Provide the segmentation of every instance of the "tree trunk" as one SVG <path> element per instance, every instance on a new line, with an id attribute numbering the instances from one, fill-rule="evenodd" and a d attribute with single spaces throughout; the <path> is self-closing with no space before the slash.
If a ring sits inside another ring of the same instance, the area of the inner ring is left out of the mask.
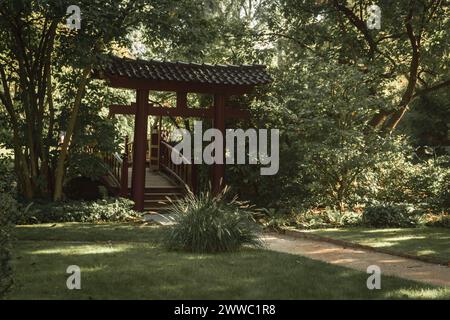
<path id="1" fill-rule="evenodd" d="M 91 70 L 91 66 L 89 64 L 83 71 L 78 87 L 77 92 L 74 103 L 73 108 L 64 139 L 59 156 L 55 172 L 54 201 L 58 201 L 62 199 L 62 194 L 64 177 L 65 173 L 65 161 L 67 157 L 68 153 L 68 148 L 73 135 L 78 115 L 79 110 Z"/>

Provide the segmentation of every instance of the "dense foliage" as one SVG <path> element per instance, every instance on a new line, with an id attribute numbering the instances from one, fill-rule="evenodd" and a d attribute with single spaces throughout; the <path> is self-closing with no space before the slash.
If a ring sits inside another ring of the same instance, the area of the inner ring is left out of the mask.
<path id="1" fill-rule="evenodd" d="M 13 196 L 14 192 L 13 178 L 11 174 L 10 161 L 5 158 L 0 158 L 0 298 L 6 293 L 13 283 L 12 270 L 10 263 L 11 255 L 10 251 L 11 243 L 11 237 L 10 233 L 14 217 L 18 209 L 17 203 Z"/>
<path id="2" fill-rule="evenodd" d="M 110 198 L 94 201 L 69 201 L 63 202 L 31 203 L 26 206 L 16 219 L 16 223 L 21 224 L 49 223 L 52 222 L 125 222 L 140 221 L 141 214 L 133 210 L 133 202 L 127 199 L 117 198 Z"/>
<path id="3" fill-rule="evenodd" d="M 380 205 L 375 205 L 366 207 L 363 213 L 362 219 L 362 223 L 370 227 L 380 228 L 399 227 L 414 227 L 420 224 L 423 213 L 419 211 L 413 206 L 409 204 L 382 204 Z"/>
<path id="4" fill-rule="evenodd" d="M 235 198 L 228 200 L 225 198 L 227 191 L 226 189 L 224 192 L 214 197 L 208 192 L 201 193 L 197 196 L 191 193 L 184 199 L 177 202 L 173 202 L 169 212 L 176 215 L 176 224 L 170 227 L 166 241 L 168 247 L 172 249 L 204 253 L 213 253 L 237 250 L 244 245 L 261 246 L 261 241 L 259 238 L 259 229 L 252 217 L 253 211 L 245 204 L 240 202 Z"/>
<path id="5" fill-rule="evenodd" d="M 10 287 L 12 283 L 12 270 L 10 264 L 11 255 L 10 250 L 10 234 L 11 222 L 8 217 L 9 212 L 11 205 L 14 205 L 10 198 L 9 198 L 3 194 L 0 194 L 0 201 L 2 201 L 0 207 L 0 297 L 2 297 Z"/>
<path id="6" fill-rule="evenodd" d="M 83 16 L 81 30 L 68 30 L 65 25 L 65 10 L 70 2 L 57 0 L 5 0 L 0 3 L 0 98 L 0 145 L 14 152 L 18 191 L 26 199 L 46 198 L 63 199 L 63 184 L 73 178 L 81 176 L 97 179 L 105 173 L 105 167 L 98 155 L 123 150 L 123 134 L 133 132 L 133 120 L 126 116 L 109 119 L 106 108 L 110 103 L 129 104 L 136 98 L 129 92 L 107 89 L 103 81 L 92 80 L 91 68 L 107 54 L 150 59 L 189 60 L 200 63 L 261 63 L 267 65 L 274 82 L 244 97 L 231 97 L 232 104 L 247 106 L 253 111 L 250 120 L 229 120 L 227 127 L 280 129 L 280 170 L 276 176 L 260 176 L 260 167 L 253 165 L 226 166 L 226 181 L 239 196 L 269 210 L 303 216 L 303 225 L 319 224 L 340 225 L 343 218 L 332 218 L 350 212 L 359 212 L 376 202 L 387 207 L 408 203 L 425 212 L 445 215 L 450 206 L 449 118 L 449 71 L 450 17 L 448 4 L 441 1 L 379 1 L 382 16 L 380 29 L 370 29 L 367 24 L 371 0 L 251 0 L 153 1 L 137 0 L 79 1 Z M 166 105 L 175 103 L 175 94 L 153 91 L 149 97 L 152 103 Z M 192 130 L 192 119 L 164 117 L 163 123 L 167 128 L 182 127 Z M 194 107 L 209 107 L 212 97 L 191 95 L 187 99 Z M 209 169 L 204 166 L 199 171 L 200 182 L 209 183 Z M 374 210 L 381 215 L 385 210 Z"/>

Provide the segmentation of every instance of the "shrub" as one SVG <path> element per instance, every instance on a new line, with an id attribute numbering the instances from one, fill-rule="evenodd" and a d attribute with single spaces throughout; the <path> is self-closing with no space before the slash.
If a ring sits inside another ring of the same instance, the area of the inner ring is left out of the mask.
<path id="1" fill-rule="evenodd" d="M 17 223 L 22 224 L 61 222 L 120 222 L 133 221 L 141 218 L 141 214 L 133 210 L 133 201 L 122 198 L 109 198 L 90 202 L 77 201 L 38 203 L 31 203 L 26 207 Z"/>
<path id="2" fill-rule="evenodd" d="M 263 208 L 256 214 L 254 216 L 258 223 L 262 225 L 264 229 L 277 232 L 282 230 L 284 227 L 288 227 L 294 225 L 295 225 L 294 216 L 291 214 L 282 213 L 278 210 L 273 208 Z"/>
<path id="3" fill-rule="evenodd" d="M 170 249 L 204 253 L 210 253 L 232 251 L 236 250 L 245 244 L 259 247 L 262 243 L 259 237 L 259 228 L 253 218 L 251 208 L 246 203 L 240 202 L 235 198 L 230 201 L 225 200 L 227 188 L 222 193 L 214 197 L 207 192 L 204 192 L 197 196 L 191 193 L 185 198 L 177 202 L 173 202 L 169 212 L 176 215 L 176 223 L 170 229 L 166 238 L 166 244 Z"/>
<path id="4" fill-rule="evenodd" d="M 11 213 L 15 211 L 17 203 L 14 198 L 10 195 L 6 193 L 0 193 L 0 298 L 4 295 L 11 286 L 13 281 L 12 276 L 12 269 L 10 265 L 11 254 L 10 251 L 10 234 L 11 224 L 10 217 Z"/>
<path id="5" fill-rule="evenodd" d="M 426 218 L 426 225 L 428 226 L 435 227 L 450 228 L 450 215 L 448 214 L 440 214 L 438 215 L 427 215 Z"/>
<path id="6" fill-rule="evenodd" d="M 412 192 L 411 197 L 417 202 L 425 204 L 427 209 L 429 208 L 436 212 L 442 210 L 448 210 L 450 207 L 449 202 L 450 172 L 449 159 L 446 157 L 441 157 L 436 159 L 432 159 L 423 162 L 417 165 L 418 169 L 410 178 L 409 185 Z"/>
<path id="7" fill-rule="evenodd" d="M 380 204 L 366 207 L 363 213 L 362 219 L 362 223 L 367 226 L 379 228 L 392 227 L 414 227 L 422 223 L 422 212 L 416 209 L 413 205 L 407 204 Z"/>
<path id="8" fill-rule="evenodd" d="M 92 201 L 97 200 L 102 198 L 101 187 L 104 185 L 99 181 L 95 181 L 89 178 L 85 177 L 75 177 L 68 181 L 65 186 L 64 191 L 68 198 L 72 200 L 81 200 Z"/>
<path id="9" fill-rule="evenodd" d="M 323 228 L 356 226 L 361 223 L 361 214 L 356 212 L 346 211 L 342 212 L 338 210 L 334 210 L 328 208 L 324 210 L 310 210 L 303 212 L 298 215 L 296 220 L 296 224 L 302 228 L 309 229 Z"/>
<path id="10" fill-rule="evenodd" d="M 369 202 L 373 200 L 385 203 L 408 203 L 413 204 L 424 209 L 429 209 L 434 212 L 447 211 L 450 207 L 450 171 L 449 160 L 446 156 L 414 163 L 412 157 L 401 153 L 386 153 L 384 156 L 385 161 L 379 163 L 369 176 L 360 193 L 368 197 L 361 202 Z"/>
<path id="11" fill-rule="evenodd" d="M 13 180 L 14 180 L 8 167 L 7 159 L 2 158 L 0 161 L 0 298 L 6 293 L 13 283 L 12 270 L 10 263 L 11 256 L 10 249 L 10 237 L 11 221 L 17 212 L 17 203 L 12 194 L 13 190 Z"/>

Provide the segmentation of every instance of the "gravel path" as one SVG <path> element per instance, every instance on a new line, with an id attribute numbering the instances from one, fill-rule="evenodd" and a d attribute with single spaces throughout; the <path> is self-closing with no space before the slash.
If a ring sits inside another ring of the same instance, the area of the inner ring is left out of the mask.
<path id="1" fill-rule="evenodd" d="M 402 278 L 439 286 L 446 286 L 450 287 L 450 268 L 448 267 L 422 262 L 417 260 L 409 259 L 387 254 L 357 249 L 348 248 L 331 243 L 306 239 L 297 238 L 284 235 L 274 234 L 266 234 L 263 237 L 269 250 L 304 256 L 309 258 L 366 272 L 368 266 L 373 265 L 380 267 L 382 274 L 390 275 Z"/>

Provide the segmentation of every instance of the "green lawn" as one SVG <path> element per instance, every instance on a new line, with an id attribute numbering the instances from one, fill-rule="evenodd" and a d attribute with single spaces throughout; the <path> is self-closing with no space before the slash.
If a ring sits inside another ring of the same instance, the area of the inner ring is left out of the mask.
<path id="1" fill-rule="evenodd" d="M 450 261 L 450 229 L 446 228 L 425 228 L 387 229 L 353 228 L 335 229 L 331 229 L 311 230 L 312 233 L 331 238 L 352 242 L 377 248 L 381 248 L 396 253 L 404 253 L 429 258 L 439 263 L 448 264 Z"/>
<path id="2" fill-rule="evenodd" d="M 235 253 L 209 255 L 169 252 L 160 246 L 163 228 L 112 224 L 52 224 L 16 227 L 13 265 L 16 275 L 16 284 L 7 298 L 13 299 L 216 299 L 350 299 L 371 298 L 375 299 L 394 298 L 431 298 L 450 299 L 450 288 L 446 289 L 423 285 L 397 278 L 384 276 L 382 280 L 382 289 L 371 291 L 366 288 L 367 274 L 287 254 L 248 248 Z M 66 268 L 70 265 L 79 265 L 82 272 L 82 289 L 70 291 L 66 287 Z"/>

